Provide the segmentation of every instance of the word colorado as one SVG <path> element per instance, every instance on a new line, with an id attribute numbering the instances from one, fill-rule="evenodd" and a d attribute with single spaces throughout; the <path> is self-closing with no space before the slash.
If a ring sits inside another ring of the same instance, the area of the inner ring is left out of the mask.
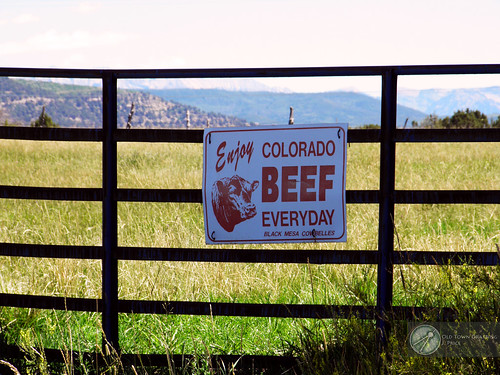
<path id="1" fill-rule="evenodd" d="M 291 158 L 300 157 L 325 156 L 323 155 L 333 156 L 335 152 L 335 144 L 333 140 L 330 140 L 326 142 L 320 141 L 312 141 L 308 142 L 302 141 L 297 142 L 293 141 L 289 143 L 281 142 L 275 142 L 273 143 L 265 142 L 262 147 L 262 155 L 266 158 L 272 157 L 276 158 L 281 157 L 293 157 Z"/>

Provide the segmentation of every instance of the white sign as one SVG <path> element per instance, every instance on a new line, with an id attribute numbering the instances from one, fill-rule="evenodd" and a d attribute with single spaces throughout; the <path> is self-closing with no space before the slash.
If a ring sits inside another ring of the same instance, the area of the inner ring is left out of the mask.
<path id="1" fill-rule="evenodd" d="M 203 195 L 206 242 L 210 244 L 237 243 L 320 242 L 346 242 L 346 213 L 345 192 L 347 124 L 333 124 L 329 125 L 298 125 L 233 128 L 204 129 L 204 160 Z"/>

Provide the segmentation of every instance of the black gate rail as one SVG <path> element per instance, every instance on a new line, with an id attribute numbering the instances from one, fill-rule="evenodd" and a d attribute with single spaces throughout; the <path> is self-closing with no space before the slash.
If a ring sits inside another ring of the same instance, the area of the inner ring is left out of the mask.
<path id="1" fill-rule="evenodd" d="M 432 312 L 441 320 L 455 320 L 458 314 L 449 308 L 392 306 L 393 266 L 399 264 L 436 265 L 456 265 L 469 264 L 483 266 L 499 266 L 499 255 L 494 252 L 472 252 L 394 251 L 394 208 L 396 204 L 500 204 L 500 190 L 395 190 L 395 143 L 434 142 L 500 142 L 500 129 L 397 129 L 396 124 L 397 98 L 397 77 L 401 75 L 500 74 L 500 64 L 486 65 L 398 66 L 230 69 L 109 70 L 0 68 L 0 76 L 24 77 L 80 78 L 101 80 L 102 84 L 103 120 L 102 129 L 45 129 L 0 126 L 0 138 L 43 141 L 101 142 L 103 149 L 103 184 L 98 188 L 33 187 L 29 186 L 0 186 L 0 199 L 22 199 L 102 202 L 103 226 L 103 246 L 40 245 L 4 243 L 0 245 L 0 256 L 40 257 L 82 259 L 97 259 L 102 261 L 102 298 L 94 299 L 8 294 L 0 294 L 0 305 L 18 307 L 97 312 L 102 314 L 103 328 L 106 340 L 119 350 L 118 313 L 174 314 L 308 318 L 326 319 L 355 316 L 366 319 L 376 320 L 381 344 L 385 344 L 390 327 L 388 317 L 410 320 L 419 319 Z M 380 190 L 350 190 L 345 193 L 348 204 L 377 204 L 379 208 L 379 241 L 377 250 L 269 250 L 118 247 L 117 202 L 159 202 L 202 203 L 201 189 L 126 189 L 117 187 L 117 142 L 155 142 L 202 143 L 203 131 L 180 129 L 117 129 L 117 80 L 148 78 L 251 78 L 274 77 L 319 77 L 324 76 L 379 76 L 382 80 L 381 129 L 348 129 L 348 143 L 380 143 Z M 378 265 L 377 306 L 340 306 L 174 301 L 142 301 L 118 299 L 118 260 L 271 263 L 334 264 L 357 264 Z M 259 369 L 280 362 L 295 363 L 293 358 L 260 356 L 213 356 L 222 361 L 236 361 L 239 357 L 244 363 L 258 364 Z M 165 356 L 150 355 L 145 357 L 164 363 Z M 177 361 L 187 356 L 172 356 Z M 136 359 L 137 355 L 128 355 L 131 361 Z M 49 349 L 49 355 L 59 355 Z"/>
<path id="2" fill-rule="evenodd" d="M 0 138 L 7 139 L 37 140 L 40 141 L 77 141 L 102 142 L 103 137 L 101 129 L 90 129 L 42 128 L 20 127 L 1 126 L 0 129 Z"/>
<path id="3" fill-rule="evenodd" d="M 376 320 L 378 318 L 376 306 L 347 305 L 293 304 L 261 304 L 249 303 L 215 302 L 127 300 L 118 300 L 118 313 L 189 315 L 228 316 L 278 318 L 338 319 L 356 317 L 360 319 Z M 94 299 L 84 298 L 24 295 L 16 294 L 0 294 L 0 306 L 5 306 L 21 308 L 30 308 L 102 313 L 103 309 L 102 299 Z M 431 314 L 444 321 L 454 321 L 457 317 L 457 313 L 454 309 L 446 307 L 432 307 L 394 306 L 384 313 L 398 320 L 413 320 Z"/>
<path id="4" fill-rule="evenodd" d="M 500 204 L 500 190 L 394 190 L 394 202 L 400 204 L 454 204 L 458 203 L 471 204 Z M 99 188 L 70 188 L 48 187 L 14 186 L 5 186 L 0 186 L 0 198 L 13 199 L 57 200 L 68 201 L 103 201 L 103 190 Z M 113 197 L 116 201 L 129 202 L 155 202 L 202 203 L 202 189 L 117 189 Z M 355 204 L 379 203 L 379 190 L 347 190 L 346 195 L 346 203 Z"/>
<path id="5" fill-rule="evenodd" d="M 119 355 L 120 362 L 125 366 L 135 366 L 135 368 L 148 367 L 164 367 L 171 366 L 186 369 L 191 365 L 195 368 L 197 364 L 202 363 L 202 361 L 209 362 L 212 368 L 216 368 L 245 370 L 249 373 L 254 373 L 256 369 L 262 370 L 266 373 L 273 374 L 282 373 L 283 369 L 296 369 L 290 373 L 297 373 L 299 369 L 299 359 L 289 356 L 247 355 L 211 355 L 209 358 L 203 354 L 196 355 L 190 354 L 137 354 L 123 353 Z M 90 362 L 94 365 L 87 367 L 94 368 L 99 368 L 101 365 L 104 373 L 109 359 L 101 353 L 93 353 L 53 349 L 45 349 L 44 354 L 47 361 L 51 363 L 67 363 L 69 357 L 78 363 Z M 2 347 L 3 350 L 2 355 L 6 358 L 25 358 L 26 354 L 17 346 L 9 346 L 7 345 Z"/>
<path id="6" fill-rule="evenodd" d="M 380 254 L 375 250 L 287 250 L 273 249 L 262 251 L 252 249 L 178 248 L 116 247 L 116 257 L 120 260 L 186 262 L 252 263 L 315 264 L 346 264 L 373 265 L 378 264 Z M 470 264 L 480 266 L 491 266 L 500 265 L 500 256 L 494 252 L 455 252 L 451 251 L 394 251 L 393 264 L 430 265 L 461 265 Z M 56 245 L 0 243 L 0 256 L 81 259 L 102 259 L 103 253 L 103 248 L 99 246 L 78 246 Z"/>
<path id="7" fill-rule="evenodd" d="M 394 141 L 399 142 L 478 142 L 500 142 L 500 136 L 498 130 L 493 128 L 483 129 L 396 129 L 394 135 Z M 70 141 L 103 142 L 103 129 L 30 128 L 26 127 L 10 127 L 0 126 L 0 139 L 16 139 L 46 141 Z M 202 143 L 203 131 L 198 129 L 189 130 L 183 129 L 116 129 L 113 133 L 113 140 L 119 142 L 148 142 L 171 143 Z M 348 143 L 369 143 L 380 142 L 380 129 L 348 129 Z"/>
<path id="8" fill-rule="evenodd" d="M 500 204 L 500 190 L 394 190 L 394 202 L 399 204 Z M 8 186 L 2 185 L 0 189 L 0 198 L 11 199 L 23 199 L 77 201 L 103 201 L 103 190 L 99 188 L 70 188 L 48 187 L 14 186 Z M 202 203 L 202 189 L 116 189 L 113 200 L 124 202 L 165 202 L 188 203 Z M 380 203 L 379 190 L 347 190 L 346 195 L 346 203 L 355 204 Z"/>

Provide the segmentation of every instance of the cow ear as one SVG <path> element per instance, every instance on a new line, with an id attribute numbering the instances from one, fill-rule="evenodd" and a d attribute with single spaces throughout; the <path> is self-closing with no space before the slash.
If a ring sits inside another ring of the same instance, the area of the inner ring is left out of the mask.
<path id="1" fill-rule="evenodd" d="M 230 184 L 228 188 L 228 191 L 230 195 L 233 194 L 237 194 L 237 188 L 234 184 Z"/>
<path id="2" fill-rule="evenodd" d="M 251 191 L 255 191 L 258 187 L 259 185 L 259 181 L 255 180 L 252 184 L 251 187 Z"/>

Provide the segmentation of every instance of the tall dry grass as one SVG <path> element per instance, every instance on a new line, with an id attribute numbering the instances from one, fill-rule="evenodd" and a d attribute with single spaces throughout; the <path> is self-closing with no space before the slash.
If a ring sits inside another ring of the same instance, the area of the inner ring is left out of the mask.
<path id="1" fill-rule="evenodd" d="M 272 303 L 310 303 L 374 305 L 376 297 L 376 267 L 368 265 L 237 264 L 172 262 L 119 261 L 119 297 L 125 299 L 140 299 Z M 319 322 L 281 319 L 151 316 L 129 314 L 120 316 L 120 343 L 126 352 L 187 352 L 203 348 L 211 353 L 234 353 L 275 354 L 300 344 L 300 332 L 314 331 Z M 398 237 L 396 247 L 402 250 L 431 251 L 493 251 L 495 243 L 500 242 L 500 207 L 493 205 L 397 205 L 394 218 Z M 500 184 L 500 149 L 494 144 L 402 144 L 397 147 L 396 189 L 497 189 Z M 0 185 L 100 187 L 102 182 L 100 144 L 1 140 L 0 145 Z M 2 199 L 0 203 L 0 242 L 94 245 L 101 245 L 101 204 L 93 202 L 62 202 Z M 125 143 L 118 147 L 118 188 L 201 188 L 202 162 L 201 144 L 163 144 Z M 201 204 L 131 203 L 120 202 L 118 206 L 119 246 L 186 247 L 205 247 Z M 0 292 L 94 298 L 101 297 L 101 265 L 99 261 L 0 257 Z M 451 305 L 456 302 L 446 281 L 460 279 L 460 267 L 450 267 L 445 278 L 441 267 L 405 265 L 395 268 L 395 305 L 426 305 L 434 302 Z M 352 204 L 347 207 L 348 239 L 345 244 L 307 244 L 259 245 L 264 248 L 305 249 L 377 250 L 378 206 L 368 204 Z M 64 312 L 30 312 L 31 317 L 18 309 L 1 308 L 2 330 L 14 332 L 32 332 L 19 338 L 36 334 L 44 345 L 58 347 L 70 345 L 69 334 L 54 335 L 52 322 L 67 319 Z M 353 144 L 348 146 L 347 189 L 376 190 L 379 185 L 379 146 L 370 144 Z M 73 313 L 82 334 L 83 348 L 100 347 L 98 320 L 94 314 Z M 241 248 L 257 248 L 257 245 L 242 245 Z"/>

